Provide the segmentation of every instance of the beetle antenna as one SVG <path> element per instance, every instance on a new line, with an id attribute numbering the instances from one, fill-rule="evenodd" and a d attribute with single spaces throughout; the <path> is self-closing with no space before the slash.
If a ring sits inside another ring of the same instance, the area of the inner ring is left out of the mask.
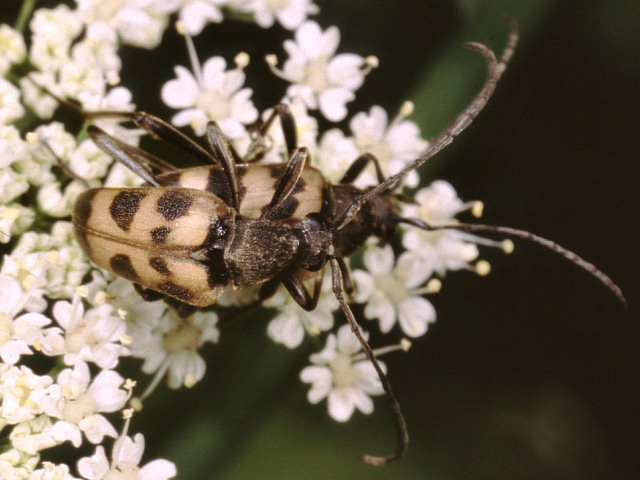
<path id="1" fill-rule="evenodd" d="M 433 140 L 423 154 L 408 164 L 395 174 L 386 180 L 357 198 L 347 209 L 340 220 L 336 224 L 335 230 L 340 230 L 356 215 L 363 205 L 373 198 L 386 191 L 396 189 L 406 174 L 420 166 L 447 146 L 461 133 L 466 129 L 483 109 L 494 92 L 498 81 L 506 69 L 507 65 L 513 54 L 519 38 L 519 27 L 517 21 L 507 14 L 507 19 L 511 26 L 511 31 L 499 62 L 492 50 L 480 43 L 468 42 L 463 45 L 467 48 L 478 52 L 484 56 L 488 63 L 489 69 L 489 77 L 481 91 L 476 96 L 470 105 L 460 114 L 446 130 Z"/>
<path id="2" fill-rule="evenodd" d="M 627 308 L 627 301 L 620 287 L 607 275 L 591 263 L 585 260 L 574 252 L 564 247 L 553 241 L 535 234 L 528 231 L 504 226 L 497 226 L 482 224 L 468 224 L 464 223 L 445 225 L 431 225 L 419 219 L 407 218 L 397 218 L 398 223 L 406 223 L 428 231 L 449 230 L 456 230 L 471 233 L 479 232 L 486 233 L 497 233 L 513 237 L 517 237 L 542 246 L 560 255 L 579 267 L 586 271 L 594 277 L 615 295 L 625 308 Z"/>
<path id="3" fill-rule="evenodd" d="M 370 346 L 367 341 L 363 336 L 359 326 L 349 306 L 345 300 L 343 294 L 343 281 L 339 261 L 331 256 L 330 261 L 332 272 L 332 289 L 347 319 L 352 331 L 358 340 L 366 357 L 372 364 L 380 380 L 389 402 L 389 406 L 393 417 L 397 436 L 397 448 L 394 454 L 384 457 L 370 455 L 366 454 L 362 456 L 363 461 L 375 466 L 382 466 L 399 459 L 405 455 L 408 447 L 409 438 L 405 420 L 398 402 L 394 394 L 389 381 L 386 375 L 382 370 Z"/>

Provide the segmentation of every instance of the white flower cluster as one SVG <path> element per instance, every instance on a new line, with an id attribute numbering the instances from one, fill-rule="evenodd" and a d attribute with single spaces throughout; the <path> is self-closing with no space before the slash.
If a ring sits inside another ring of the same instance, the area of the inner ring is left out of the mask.
<path id="1" fill-rule="evenodd" d="M 178 127 L 189 125 L 200 136 L 213 119 L 241 153 L 257 142 L 246 127 L 260 118 L 245 84 L 248 54 L 239 53 L 231 69 L 222 57 L 211 57 L 201 65 L 191 39 L 209 24 L 221 22 L 226 14 L 252 20 L 265 29 L 276 22 L 295 33 L 283 46 L 289 57 L 280 69 L 275 54 L 266 58 L 271 72 L 290 83 L 283 98 L 295 115 L 298 141 L 309 149 L 313 164 L 330 182 L 337 182 L 358 156 L 375 154 L 385 177 L 398 171 L 427 147 L 416 125 L 407 118 L 413 109 L 408 102 L 392 120 L 379 105 L 351 116 L 349 136 L 336 128 L 319 135 L 315 110 L 331 122 L 346 119 L 348 104 L 377 60 L 338 51 L 339 31 L 335 26 L 325 30 L 306 18 L 319 10 L 310 0 L 76 0 L 75 9 L 64 5 L 32 12 L 28 45 L 23 31 L 0 24 L 0 242 L 11 247 L 0 268 L 0 434 L 9 441 L 0 447 L 0 479 L 167 479 L 177 474 L 173 463 L 156 459 L 139 468 L 144 447 L 142 434 L 128 435 L 131 410 L 147 397 L 166 375 L 170 388 L 191 387 L 205 376 L 205 363 L 199 352 L 203 344 L 219 342 L 218 315 L 211 311 L 180 315 L 163 301 L 145 302 L 129 282 L 93 268 L 77 243 L 69 218 L 76 198 L 88 186 L 135 186 L 143 181 L 102 152 L 83 132 L 70 133 L 64 124 L 52 119 L 58 103 L 41 88 L 78 102 L 85 110 L 133 111 L 132 94 L 121 84 L 119 47 L 126 44 L 154 50 L 172 18 L 176 19 L 190 50 L 191 69 L 175 66 L 175 79 L 169 80 L 158 94 L 167 105 L 180 111 L 171 120 Z M 446 271 L 464 269 L 488 273 L 488 263 L 478 260 L 478 245 L 506 246 L 457 231 L 429 232 L 408 227 L 399 243 L 405 250 L 397 256 L 391 246 L 369 246 L 353 276 L 356 288 L 352 302 L 363 304 L 364 317 L 378 320 L 381 333 L 391 332 L 397 322 L 404 335 L 419 338 L 436 318 L 434 306 L 423 295 L 437 292 Z M 329 414 L 338 421 L 348 421 L 356 408 L 365 414 L 373 412 L 372 396 L 384 393 L 378 376 L 360 352 L 360 345 L 345 325 L 335 333 L 328 333 L 324 350 L 310 357 L 312 365 L 302 370 L 301 380 L 312 385 L 308 397 L 311 404 L 327 399 Z M 332 331 L 338 305 L 327 276 L 316 310 L 304 312 L 282 288 L 263 305 L 277 311 L 267 328 L 269 338 L 292 349 L 300 345 L 305 336 Z M 456 222 L 455 215 L 469 209 L 479 216 L 481 203 L 460 201 L 450 184 L 440 181 L 414 194 L 415 204 L 406 205 L 403 214 L 433 224 Z M 96 446 L 94 455 L 77 460 L 74 477 L 70 466 L 46 461 L 47 449 L 68 441 L 76 448 L 87 442 Z M 141 371 L 152 376 L 144 393 L 132 399 L 133 384 L 118 373 L 121 357 L 141 358 Z M 268 135 L 265 161 L 281 161 L 287 153 L 277 120 Z M 142 132 L 124 128 L 113 118 L 95 119 L 102 129 L 135 146 Z M 255 298 L 256 289 L 228 290 L 219 305 L 243 305 Z M 24 361 L 35 356 L 55 358 L 55 367 L 47 374 L 37 375 Z M 379 183 L 371 164 L 355 181 L 361 188 Z M 404 186 L 417 187 L 417 173 L 406 176 Z M 126 417 L 120 433 L 114 426 L 117 412 Z M 103 443 L 113 437 L 110 458 Z"/>

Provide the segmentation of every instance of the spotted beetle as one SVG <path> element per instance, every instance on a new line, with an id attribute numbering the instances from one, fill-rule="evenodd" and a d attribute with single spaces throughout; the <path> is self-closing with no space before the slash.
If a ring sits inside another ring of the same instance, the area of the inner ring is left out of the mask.
<path id="1" fill-rule="evenodd" d="M 140 188 L 90 189 L 78 198 L 73 214 L 73 221 L 79 242 L 87 254 L 96 264 L 153 292 L 158 292 L 195 307 L 205 307 L 216 303 L 227 283 L 235 286 L 262 284 L 256 304 L 269 297 L 282 283 L 299 305 L 308 310 L 315 309 L 320 292 L 321 272 L 328 262 L 332 273 L 332 290 L 365 354 L 376 370 L 390 403 L 398 436 L 396 452 L 386 457 L 364 456 L 365 461 L 375 465 L 383 465 L 404 455 L 409 444 L 405 421 L 390 384 L 361 332 L 343 293 L 353 289 L 344 259 L 363 246 L 370 236 L 389 238 L 401 222 L 427 230 L 453 229 L 502 233 L 531 240 L 554 250 L 593 274 L 624 301 L 621 291 L 606 275 L 584 260 L 556 244 L 531 233 L 505 227 L 463 224 L 432 226 L 420 220 L 401 217 L 399 207 L 402 197 L 395 192 L 405 175 L 442 150 L 473 121 L 489 100 L 514 51 L 518 36 L 517 25 L 512 20 L 512 31 L 500 60 L 485 45 L 470 43 L 465 46 L 484 55 L 489 65 L 489 78 L 474 100 L 430 146 L 424 153 L 389 178 L 384 179 L 376 158 L 367 153 L 356 160 L 336 185 L 326 182 L 320 173 L 308 165 L 308 150 L 296 145 L 294 121 L 286 105 L 279 105 L 259 130 L 257 138 L 262 138 L 276 117 L 280 118 L 289 155 L 287 164 L 267 165 L 252 163 L 261 157 L 260 142 L 255 142 L 255 150 L 241 158 L 214 122 L 207 127 L 207 138 L 212 152 L 207 151 L 162 120 L 142 112 L 83 112 L 89 118 L 116 116 L 130 120 L 159 139 L 178 146 L 191 155 L 212 165 L 179 170 L 143 150 L 127 145 L 95 126 L 88 126 L 87 132 L 100 148 L 138 174 L 147 184 Z M 379 185 L 363 190 L 351 184 L 370 162 L 376 169 Z M 303 283 L 309 277 L 316 277 L 310 294 Z"/>

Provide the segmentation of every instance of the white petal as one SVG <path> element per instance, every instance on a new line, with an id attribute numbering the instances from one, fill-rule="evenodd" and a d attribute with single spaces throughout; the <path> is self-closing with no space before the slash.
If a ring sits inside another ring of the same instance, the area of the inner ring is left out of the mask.
<path id="1" fill-rule="evenodd" d="M 364 264 L 369 271 L 375 276 L 389 273 L 392 271 L 394 262 L 394 255 L 393 250 L 390 245 L 385 245 L 384 247 L 378 248 L 375 247 L 367 249 L 364 254 L 363 259 Z"/>
<path id="2" fill-rule="evenodd" d="M 421 297 L 415 296 L 407 299 L 398 307 L 398 321 L 405 334 L 411 337 L 416 337 L 424 335 L 428 329 L 428 325 L 436 320 L 436 312 L 432 304 L 427 300 Z"/>
<path id="3" fill-rule="evenodd" d="M 267 326 L 267 333 L 270 338 L 277 343 L 280 343 L 291 349 L 295 348 L 300 345 L 304 337 L 304 329 L 298 317 L 299 316 L 284 313 L 276 316 Z"/>
<path id="4" fill-rule="evenodd" d="M 350 419 L 354 411 L 354 404 L 351 392 L 346 389 L 332 390 L 329 395 L 327 404 L 329 415 L 335 420 L 341 422 L 345 422 Z"/>
<path id="5" fill-rule="evenodd" d="M 139 474 L 140 480 L 164 480 L 172 478 L 177 475 L 177 470 L 174 463 L 164 459 L 157 459 L 150 462 L 140 469 Z"/>
<path id="6" fill-rule="evenodd" d="M 196 80 L 189 70 L 181 66 L 176 66 L 174 69 L 177 79 L 169 81 L 163 85 L 161 92 L 161 96 L 164 102 L 169 106 L 173 108 L 186 108 L 193 105 L 196 97 L 200 91 L 199 87 Z"/>
<path id="7" fill-rule="evenodd" d="M 346 103 L 351 101 L 355 98 L 355 94 L 350 90 L 342 88 L 333 88 L 324 91 L 319 96 L 318 100 L 319 108 L 324 117 L 333 122 L 338 122 L 344 119 L 347 114 Z"/>

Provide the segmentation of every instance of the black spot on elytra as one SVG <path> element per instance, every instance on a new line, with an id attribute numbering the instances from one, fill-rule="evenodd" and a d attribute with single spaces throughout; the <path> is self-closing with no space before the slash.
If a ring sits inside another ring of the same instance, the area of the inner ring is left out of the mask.
<path id="1" fill-rule="evenodd" d="M 165 219 L 170 221 L 186 215 L 194 199 L 188 194 L 182 191 L 176 190 L 170 190 L 160 196 L 157 202 L 157 211 L 165 217 Z"/>
<path id="2" fill-rule="evenodd" d="M 161 257 L 151 257 L 149 260 L 149 265 L 154 269 L 163 275 L 167 276 L 172 274 L 169 269 L 165 260 Z"/>
<path id="3" fill-rule="evenodd" d="M 110 264 L 111 268 L 114 273 L 127 279 L 136 282 L 140 282 L 140 279 L 132 264 L 129 256 L 122 254 L 118 254 L 113 256 L 110 260 Z"/>
<path id="4" fill-rule="evenodd" d="M 152 242 L 155 244 L 161 244 L 165 243 L 167 237 L 171 230 L 169 227 L 158 227 L 153 229 L 150 233 Z"/>
<path id="5" fill-rule="evenodd" d="M 172 297 L 182 301 L 188 303 L 193 299 L 194 295 L 192 291 L 185 287 L 180 286 L 170 281 L 168 281 L 158 285 L 158 290 Z"/>
<path id="6" fill-rule="evenodd" d="M 123 190 L 115 196 L 110 206 L 110 213 L 113 219 L 120 228 L 126 232 L 129 228 L 140 206 L 140 202 L 147 194 L 139 191 Z"/>

